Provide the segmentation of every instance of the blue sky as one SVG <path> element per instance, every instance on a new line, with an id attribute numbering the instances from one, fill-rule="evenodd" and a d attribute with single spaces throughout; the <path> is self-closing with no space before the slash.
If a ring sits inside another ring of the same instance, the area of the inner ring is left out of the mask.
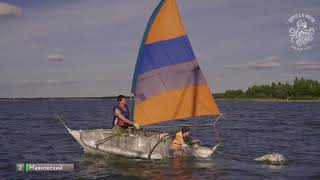
<path id="1" fill-rule="evenodd" d="M 62 97 L 105 96 L 121 94 L 129 94 L 133 71 L 142 35 L 149 17 L 159 0 L 26 0 L 0 0 L 0 97 Z M 320 80 L 320 27 L 320 1 L 316 0 L 299 1 L 295 0 L 272 0 L 268 1 L 256 0 L 177 0 L 183 20 L 197 58 L 211 88 L 215 92 L 222 92 L 227 89 L 246 88 L 251 85 L 269 83 L 274 81 L 291 82 L 295 76 Z M 315 34 L 311 43 L 311 49 L 302 51 L 293 50 L 290 45 L 288 17 L 300 12 L 307 13 L 314 17 L 316 22 L 312 25 L 315 30 Z"/>

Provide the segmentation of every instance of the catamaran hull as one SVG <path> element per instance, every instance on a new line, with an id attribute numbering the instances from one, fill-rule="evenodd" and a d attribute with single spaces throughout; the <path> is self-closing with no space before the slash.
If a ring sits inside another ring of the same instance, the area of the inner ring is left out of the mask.
<path id="1" fill-rule="evenodd" d="M 163 133 L 146 131 L 134 132 L 129 134 L 113 135 L 111 129 L 78 130 L 74 130 L 68 129 L 69 133 L 76 139 L 83 148 L 85 153 L 89 154 L 102 155 L 113 154 L 122 156 L 130 158 L 147 159 L 157 159 L 159 160 L 176 155 L 170 149 L 171 136 L 167 133 Z M 182 147 L 183 151 L 179 155 L 183 156 L 192 157 L 206 158 L 210 157 L 214 152 L 215 148 L 210 148 L 202 146 L 197 145 L 193 146 L 188 146 L 186 145 Z"/>
<path id="2" fill-rule="evenodd" d="M 88 142 L 83 141 L 83 138 L 81 138 L 82 133 L 86 133 L 86 131 L 78 130 L 70 130 L 69 133 L 76 139 L 79 144 L 83 147 L 84 153 L 89 154 L 98 155 L 102 155 L 113 154 L 122 156 L 126 157 L 131 158 L 148 159 L 149 158 L 147 153 L 137 151 L 133 150 L 128 150 L 121 148 L 118 146 L 113 147 L 111 146 L 101 146 L 101 145 L 97 147 L 95 144 L 91 144 L 95 141 L 86 141 Z M 158 154 L 151 154 L 150 159 L 161 159 L 164 157 L 162 157 Z M 101 131 L 100 129 L 96 131 Z"/>

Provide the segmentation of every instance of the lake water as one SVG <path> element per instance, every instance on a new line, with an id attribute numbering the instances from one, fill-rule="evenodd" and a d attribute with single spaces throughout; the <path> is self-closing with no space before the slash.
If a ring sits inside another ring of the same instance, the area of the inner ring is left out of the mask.
<path id="1" fill-rule="evenodd" d="M 84 155 L 80 145 L 69 135 L 67 131 L 54 115 L 56 113 L 62 117 L 70 128 L 77 129 L 111 128 L 111 110 L 115 100 L 111 99 L 53 100 L 0 100 L 0 132 L 1 136 L 0 151 L 0 179 L 44 179 L 48 178 L 67 179 L 320 179 L 320 103 L 263 102 L 217 101 L 221 111 L 225 112 L 224 118 L 219 120 L 217 126 L 223 143 L 219 150 L 226 154 L 224 157 L 216 155 L 209 159 L 175 158 L 158 161 L 153 161 L 129 159 L 111 155 L 107 157 Z M 211 118 L 196 118 L 192 121 L 180 121 L 165 123 L 168 127 L 163 129 L 159 128 L 154 129 L 173 133 L 179 129 L 173 125 L 189 124 L 192 129 L 192 136 L 200 140 L 205 146 L 211 146 L 217 144 L 217 138 L 212 127 L 192 128 L 192 124 L 206 124 L 212 122 Z M 15 171 L 15 166 L 17 162 L 27 163 L 75 163 L 75 172 L 43 173 L 20 173 Z M 266 165 L 253 161 L 254 158 L 271 152 L 279 152 L 289 159 L 288 165 L 279 166 Z"/>

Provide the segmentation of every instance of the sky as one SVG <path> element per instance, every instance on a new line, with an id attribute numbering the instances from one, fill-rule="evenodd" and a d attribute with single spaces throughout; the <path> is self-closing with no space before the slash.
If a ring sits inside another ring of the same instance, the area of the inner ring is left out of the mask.
<path id="1" fill-rule="evenodd" d="M 17 97 L 89 97 L 112 96 L 120 94 L 129 95 L 134 67 L 143 33 L 150 15 L 160 0 L 0 0 L 0 98 Z M 249 86 L 274 82 L 292 82 L 296 76 L 320 81 L 320 0 L 266 0 L 177 0 L 183 21 L 194 51 L 201 68 L 211 88 L 214 93 L 223 92 L 228 89 L 241 89 L 246 90 Z M 296 22 L 289 23 L 288 18 L 297 13 L 307 13 L 315 19 L 314 23 L 308 22 L 308 28 L 312 27 L 315 31 L 307 45 L 310 49 L 300 50 L 293 49 L 289 34 L 289 28 L 296 28 Z"/>

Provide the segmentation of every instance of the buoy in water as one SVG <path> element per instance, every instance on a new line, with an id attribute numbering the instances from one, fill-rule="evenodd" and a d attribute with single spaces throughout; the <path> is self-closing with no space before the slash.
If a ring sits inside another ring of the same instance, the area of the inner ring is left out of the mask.
<path id="1" fill-rule="evenodd" d="M 271 154 L 267 154 L 260 157 L 255 158 L 254 160 L 257 161 L 266 162 L 264 163 L 276 165 L 286 164 L 288 160 L 281 154 L 277 153 L 273 153 Z"/>

